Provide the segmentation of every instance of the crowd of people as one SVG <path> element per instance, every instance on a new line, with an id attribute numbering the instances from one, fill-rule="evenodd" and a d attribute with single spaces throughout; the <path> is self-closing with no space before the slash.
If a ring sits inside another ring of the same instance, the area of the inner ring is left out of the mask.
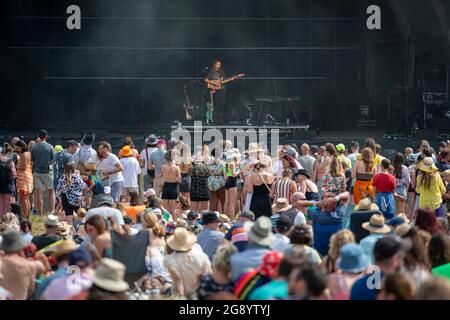
<path id="1" fill-rule="evenodd" d="M 377 300 L 450 299 L 450 146 L 443 141 L 436 152 L 426 140 L 421 141 L 417 150 L 410 148 L 397 152 L 391 160 L 382 156 L 382 148 L 373 138 L 367 138 L 361 148 L 356 141 L 348 145 L 328 143 L 322 146 L 296 145 L 280 145 L 276 157 L 269 156 L 266 146 L 251 142 L 246 150 L 234 149 L 231 141 L 221 141 L 219 149 L 209 150 L 207 146 L 196 146 L 193 153 L 182 141 L 174 139 L 167 141 L 152 134 L 148 137 L 142 150 L 138 151 L 131 138 L 126 137 L 116 155 L 107 141 L 97 142 L 94 133 L 88 133 L 79 141 L 69 140 L 65 146 L 53 146 L 47 142 L 48 133 L 41 129 L 36 140 L 27 142 L 17 138 L 3 145 L 0 158 L 0 299 L 35 300 L 169 299 L 180 298 L 207 300 L 221 299 L 258 300 L 284 299 L 295 300 Z M 39 235 L 35 233 L 37 221 L 43 222 L 45 231 Z"/>

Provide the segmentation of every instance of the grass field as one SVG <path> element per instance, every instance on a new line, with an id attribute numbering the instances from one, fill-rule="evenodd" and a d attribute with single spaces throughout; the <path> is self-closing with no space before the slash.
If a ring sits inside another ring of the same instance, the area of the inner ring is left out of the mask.
<path id="1" fill-rule="evenodd" d="M 44 222 L 46 215 L 38 216 L 40 215 L 31 215 L 30 219 L 32 224 L 32 233 L 35 237 L 35 235 L 39 235 L 43 233 L 45 231 Z"/>

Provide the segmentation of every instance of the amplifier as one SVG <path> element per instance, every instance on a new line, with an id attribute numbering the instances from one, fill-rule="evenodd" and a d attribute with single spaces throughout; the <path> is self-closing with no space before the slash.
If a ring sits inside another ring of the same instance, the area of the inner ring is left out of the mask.
<path id="1" fill-rule="evenodd" d="M 442 103 L 446 103 L 448 100 L 448 94 L 446 93 L 435 93 L 432 92 L 428 93 L 423 93 L 423 102 L 428 103 L 435 103 L 437 104 Z"/>

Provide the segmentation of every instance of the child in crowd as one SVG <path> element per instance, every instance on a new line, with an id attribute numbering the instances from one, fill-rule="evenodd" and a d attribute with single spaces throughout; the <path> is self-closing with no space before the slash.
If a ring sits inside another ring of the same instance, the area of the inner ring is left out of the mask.
<path id="1" fill-rule="evenodd" d="M 381 162 L 381 173 L 375 174 L 373 181 L 373 185 L 376 190 L 376 203 L 385 217 L 386 219 L 390 219 L 394 216 L 395 212 L 395 205 L 394 194 L 396 186 L 396 180 L 394 176 L 388 172 L 391 165 L 390 161 L 387 159 L 383 159 Z"/>

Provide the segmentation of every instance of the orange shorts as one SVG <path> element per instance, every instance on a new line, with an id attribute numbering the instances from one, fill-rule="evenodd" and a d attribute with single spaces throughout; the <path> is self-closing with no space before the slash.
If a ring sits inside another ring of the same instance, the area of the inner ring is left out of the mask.
<path id="1" fill-rule="evenodd" d="M 19 195 L 22 196 L 27 196 L 31 194 L 33 192 L 22 190 L 17 190 L 19 191 Z"/>

